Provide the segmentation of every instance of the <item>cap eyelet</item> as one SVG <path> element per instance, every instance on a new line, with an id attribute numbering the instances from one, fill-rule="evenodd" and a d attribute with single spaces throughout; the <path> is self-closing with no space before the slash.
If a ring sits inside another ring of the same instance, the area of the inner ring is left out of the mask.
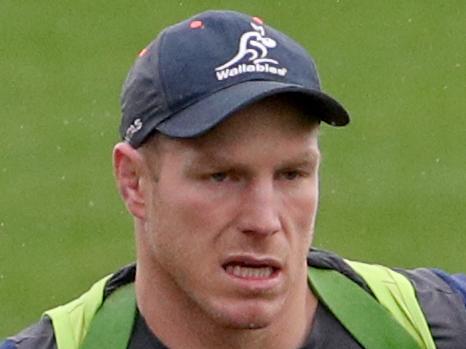
<path id="1" fill-rule="evenodd" d="M 147 53 L 148 49 L 147 47 L 143 49 L 139 52 L 138 57 L 142 57 L 143 56 Z"/>
<path id="2" fill-rule="evenodd" d="M 260 25 L 264 24 L 264 22 L 261 18 L 257 17 L 252 17 L 252 20 L 258 24 L 260 24 Z"/>
<path id="3" fill-rule="evenodd" d="M 190 23 L 190 28 L 193 29 L 200 29 L 204 28 L 204 25 L 202 21 L 198 20 L 195 20 Z"/>

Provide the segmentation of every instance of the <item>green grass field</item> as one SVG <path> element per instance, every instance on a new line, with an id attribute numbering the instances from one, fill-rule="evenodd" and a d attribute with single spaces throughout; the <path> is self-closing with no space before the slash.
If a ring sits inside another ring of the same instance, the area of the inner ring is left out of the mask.
<path id="1" fill-rule="evenodd" d="M 345 129 L 323 128 L 321 142 L 324 157 L 321 174 L 321 202 L 316 235 L 316 245 L 342 254 L 349 258 L 383 263 L 393 266 L 437 266 L 452 272 L 466 270 L 466 212 L 466 169 L 465 26 L 466 1 L 456 1 L 224 1 L 62 1 L 2 0 L 0 4 L 1 41 L 0 46 L 1 107 L 0 170 L 0 338 L 13 333 L 37 319 L 44 310 L 77 296 L 98 278 L 133 260 L 134 253 L 131 221 L 114 188 L 110 157 L 113 144 L 118 141 L 119 95 L 122 82 L 137 53 L 165 26 L 208 8 L 227 8 L 240 10 L 259 16 L 304 44 L 317 61 L 324 87 L 350 110 L 354 122 Z"/>

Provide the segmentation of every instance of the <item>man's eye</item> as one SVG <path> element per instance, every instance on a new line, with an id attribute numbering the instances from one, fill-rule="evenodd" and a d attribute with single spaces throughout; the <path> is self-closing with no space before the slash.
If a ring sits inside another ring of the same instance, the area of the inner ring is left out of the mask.
<path id="1" fill-rule="evenodd" d="M 217 172 L 219 173 L 214 173 L 210 175 L 211 179 L 217 182 L 222 182 L 227 179 L 227 174 L 224 172 Z"/>
<path id="2" fill-rule="evenodd" d="M 286 171 L 282 173 L 282 177 L 287 180 L 293 180 L 299 177 L 300 175 L 301 174 L 297 171 Z"/>

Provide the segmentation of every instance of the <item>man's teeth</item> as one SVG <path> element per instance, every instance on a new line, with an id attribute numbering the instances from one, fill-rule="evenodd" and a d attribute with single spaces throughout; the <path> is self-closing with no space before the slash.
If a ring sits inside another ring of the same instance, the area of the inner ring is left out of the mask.
<path id="1" fill-rule="evenodd" d="M 245 278 L 266 278 L 270 277 L 273 272 L 273 267 L 249 267 L 237 265 L 228 265 L 226 268 L 227 273 L 231 274 L 238 277 Z"/>

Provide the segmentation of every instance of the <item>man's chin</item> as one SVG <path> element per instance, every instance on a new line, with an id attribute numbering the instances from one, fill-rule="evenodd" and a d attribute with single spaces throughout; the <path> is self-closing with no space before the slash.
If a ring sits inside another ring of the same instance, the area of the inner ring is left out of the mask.
<path id="1" fill-rule="evenodd" d="M 221 311 L 216 314 L 216 319 L 221 326 L 225 328 L 239 330 L 257 330 L 266 328 L 272 324 L 278 315 L 277 309 L 273 309 L 274 307 L 257 304 L 251 305 L 234 306 L 231 310 L 224 307 Z"/>
<path id="2" fill-rule="evenodd" d="M 257 317 L 248 321 L 248 319 L 235 320 L 226 322 L 224 326 L 226 328 L 234 330 L 258 330 L 266 328 L 271 325 L 271 321 L 270 321 L 263 319 L 258 319 Z"/>

